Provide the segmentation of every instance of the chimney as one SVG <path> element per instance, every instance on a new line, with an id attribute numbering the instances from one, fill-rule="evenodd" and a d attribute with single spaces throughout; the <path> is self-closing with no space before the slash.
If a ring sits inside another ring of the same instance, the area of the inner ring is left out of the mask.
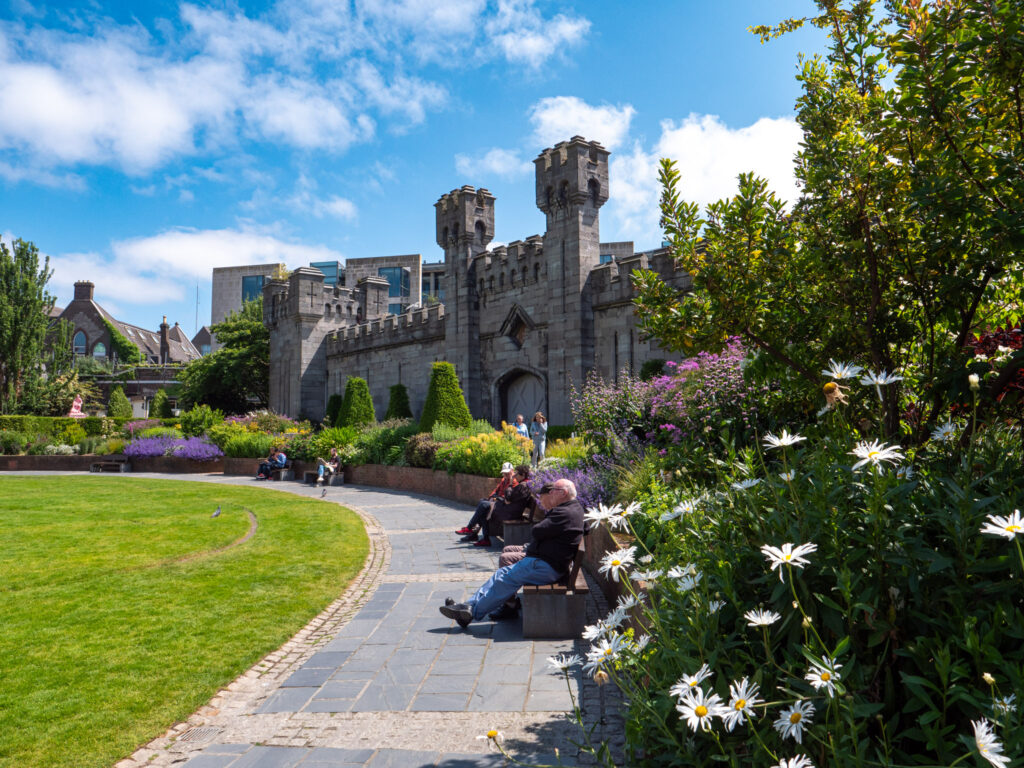
<path id="1" fill-rule="evenodd" d="M 162 365 L 167 365 L 169 362 L 170 353 L 168 335 L 169 326 L 168 325 L 166 316 L 163 316 L 163 320 L 160 326 L 160 360 Z"/>
<path id="2" fill-rule="evenodd" d="M 94 294 L 94 284 L 90 281 L 77 281 L 74 285 L 74 300 L 79 300 L 92 301 Z"/>

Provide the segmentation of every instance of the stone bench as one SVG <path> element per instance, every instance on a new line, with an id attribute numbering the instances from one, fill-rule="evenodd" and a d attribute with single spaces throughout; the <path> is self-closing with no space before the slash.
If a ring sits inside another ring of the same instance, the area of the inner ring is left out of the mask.
<path id="1" fill-rule="evenodd" d="M 325 473 L 325 485 L 330 486 L 344 485 L 344 478 L 343 473 L 339 472 L 335 473 Z M 303 484 L 316 485 L 319 474 L 317 470 L 307 470 L 303 472 Z"/>
<path id="2" fill-rule="evenodd" d="M 107 472 L 117 472 L 119 473 L 130 472 L 131 466 L 127 458 L 122 458 L 118 459 L 110 459 L 101 461 L 91 462 L 89 471 L 98 473 Z"/>
<path id="3" fill-rule="evenodd" d="M 294 480 L 294 473 L 291 459 L 287 459 L 283 468 L 272 469 L 271 473 L 270 480 L 275 481 L 287 481 Z"/>
<path id="4" fill-rule="evenodd" d="M 582 539 L 569 571 L 564 579 L 554 584 L 524 587 L 522 597 L 522 615 L 523 637 L 531 639 L 574 639 L 581 636 L 586 620 L 586 602 L 589 591 L 585 576 L 581 569 L 585 550 L 584 541 Z"/>

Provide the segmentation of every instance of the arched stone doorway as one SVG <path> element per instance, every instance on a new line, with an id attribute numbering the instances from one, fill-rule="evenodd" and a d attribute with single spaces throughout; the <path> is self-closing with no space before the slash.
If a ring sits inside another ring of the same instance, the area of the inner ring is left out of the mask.
<path id="1" fill-rule="evenodd" d="M 499 417 L 509 423 L 514 423 L 517 414 L 523 414 L 528 425 L 536 411 L 547 413 L 546 390 L 543 380 L 534 374 L 520 370 L 511 372 L 505 377 L 499 386 L 501 412 Z"/>

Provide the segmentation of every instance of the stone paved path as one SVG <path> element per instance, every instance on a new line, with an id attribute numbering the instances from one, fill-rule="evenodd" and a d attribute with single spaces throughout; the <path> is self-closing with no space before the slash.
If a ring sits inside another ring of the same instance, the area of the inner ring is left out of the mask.
<path id="1" fill-rule="evenodd" d="M 330 487 L 326 500 L 347 506 L 361 514 L 371 539 L 371 553 L 362 572 L 344 594 L 286 644 L 235 681 L 189 719 L 118 764 L 116 768 L 183 766 L 187 768 L 340 768 L 347 765 L 386 768 L 498 766 L 506 763 L 477 737 L 493 728 L 504 732 L 507 750 L 528 762 L 569 765 L 585 764 L 572 743 L 581 733 L 565 716 L 579 702 L 594 741 L 606 740 L 619 752 L 622 742 L 622 724 L 616 692 L 575 674 L 570 686 L 547 669 L 547 656 L 584 650 L 574 641 L 524 641 L 520 621 L 473 623 L 466 632 L 437 612 L 446 596 L 464 600 L 495 569 L 498 552 L 459 543 L 453 531 L 465 523 L 471 511 L 466 506 L 439 499 L 364 487 Z M 247 477 L 133 475 L 142 477 L 254 485 Z M 268 490 L 320 497 L 320 489 L 286 482 L 261 484 Z M 587 617 L 592 622 L 607 606 L 591 603 Z M 600 591 L 592 585 L 591 595 L 600 602 Z"/>

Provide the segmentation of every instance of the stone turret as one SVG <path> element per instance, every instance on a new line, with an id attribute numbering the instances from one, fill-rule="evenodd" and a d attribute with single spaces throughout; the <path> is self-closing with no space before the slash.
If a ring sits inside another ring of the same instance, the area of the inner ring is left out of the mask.
<path id="1" fill-rule="evenodd" d="M 475 262 L 486 250 L 494 235 L 494 197 L 484 188 L 479 189 L 466 185 L 441 197 L 435 205 L 437 243 L 444 249 L 446 269 L 445 304 L 446 336 L 445 358 L 454 365 L 471 411 L 475 413 L 481 412 L 481 381 L 480 354 L 478 333 L 480 309 L 476 286 Z"/>
<path id="2" fill-rule="evenodd" d="M 559 332 L 563 338 L 578 339 L 578 344 L 552 349 L 548 363 L 551 377 L 562 376 L 563 380 L 549 384 L 551 396 L 548 406 L 555 414 L 569 413 L 567 397 L 570 383 L 579 388 L 594 366 L 594 323 L 588 278 L 600 261 L 599 209 L 607 201 L 609 184 L 608 163 L 609 152 L 598 143 L 575 137 L 542 152 L 535 161 L 537 207 L 545 213 L 547 224 L 543 247 L 547 264 L 549 307 L 553 321 L 558 318 Z"/>

